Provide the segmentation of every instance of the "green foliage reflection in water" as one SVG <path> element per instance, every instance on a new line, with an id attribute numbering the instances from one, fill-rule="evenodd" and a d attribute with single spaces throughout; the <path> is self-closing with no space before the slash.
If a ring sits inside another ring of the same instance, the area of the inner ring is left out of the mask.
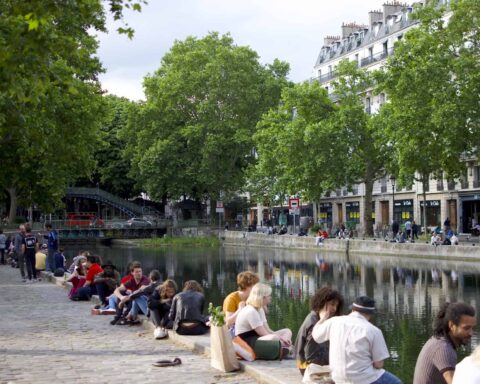
<path id="1" fill-rule="evenodd" d="M 161 238 L 143 239 L 135 242 L 141 247 L 152 247 L 175 246 L 181 247 L 184 246 L 189 246 L 212 247 L 218 247 L 222 244 L 219 239 L 215 237 L 175 237 L 165 236 Z"/>

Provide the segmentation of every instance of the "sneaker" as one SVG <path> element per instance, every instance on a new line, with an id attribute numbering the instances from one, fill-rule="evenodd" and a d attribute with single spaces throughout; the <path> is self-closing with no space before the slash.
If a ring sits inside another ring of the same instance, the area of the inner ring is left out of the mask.
<path id="1" fill-rule="evenodd" d="M 103 315 L 114 315 L 116 314 L 116 310 L 114 309 L 100 309 L 100 313 L 98 314 Z"/>
<path id="2" fill-rule="evenodd" d="M 157 340 L 166 338 L 168 335 L 168 334 L 165 329 L 160 327 L 156 327 L 154 331 L 154 339 L 156 339 Z"/>
<path id="3" fill-rule="evenodd" d="M 32 279 L 33 284 L 34 283 L 38 282 L 38 279 L 34 278 L 35 279 Z"/>

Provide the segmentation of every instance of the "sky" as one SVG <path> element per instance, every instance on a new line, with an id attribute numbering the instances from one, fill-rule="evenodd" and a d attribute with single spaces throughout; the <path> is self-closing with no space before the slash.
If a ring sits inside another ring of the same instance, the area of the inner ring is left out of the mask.
<path id="1" fill-rule="evenodd" d="M 171 48 L 175 40 L 183 40 L 188 36 L 203 37 L 210 32 L 230 33 L 236 45 L 249 47 L 257 52 L 262 64 L 270 63 L 276 58 L 290 63 L 290 81 L 299 82 L 309 79 L 312 75 L 313 66 L 323 43 L 323 38 L 328 35 L 340 35 L 342 23 L 356 22 L 360 24 L 368 24 L 368 11 L 381 9 L 384 1 L 377 0 L 192 0 L 148 0 L 149 4 L 143 6 L 142 13 L 130 12 L 125 13 L 125 20 L 129 26 L 135 29 L 135 36 L 131 41 L 124 35 L 120 35 L 115 31 L 121 24 L 108 21 L 109 34 L 98 34 L 100 42 L 98 53 L 106 72 L 99 77 L 103 88 L 109 93 L 135 100 L 143 100 L 144 96 L 142 83 L 145 76 L 159 68 L 162 58 Z"/>

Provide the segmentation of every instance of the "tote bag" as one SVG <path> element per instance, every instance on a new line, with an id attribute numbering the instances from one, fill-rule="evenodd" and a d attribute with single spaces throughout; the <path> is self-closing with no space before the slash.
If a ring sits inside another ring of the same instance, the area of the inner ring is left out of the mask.
<path id="1" fill-rule="evenodd" d="M 240 369 L 233 346 L 231 337 L 229 335 L 226 325 L 222 326 L 210 326 L 211 352 L 211 366 L 214 368 L 224 372 L 229 372 L 236 371 Z"/>

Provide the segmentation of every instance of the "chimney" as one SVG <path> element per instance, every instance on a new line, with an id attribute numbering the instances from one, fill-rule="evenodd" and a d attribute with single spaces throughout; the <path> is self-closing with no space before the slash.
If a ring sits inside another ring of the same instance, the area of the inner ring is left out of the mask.
<path id="1" fill-rule="evenodd" d="M 364 25 L 360 25 L 354 22 L 350 23 L 343 23 L 341 28 L 342 30 L 342 39 L 344 39 L 351 35 L 353 33 L 366 28 L 366 26 Z"/>
<path id="2" fill-rule="evenodd" d="M 378 22 L 383 22 L 383 14 L 381 10 L 377 10 L 369 12 L 369 25 L 371 32 L 373 29 L 373 25 Z"/>
<path id="3" fill-rule="evenodd" d="M 383 18 L 384 25 L 386 24 L 386 20 L 387 20 L 389 16 L 401 11 L 403 9 L 408 7 L 408 4 L 404 3 L 401 3 L 401 2 L 397 0 L 392 0 L 394 1 L 384 3 L 383 6 Z"/>
<path id="4" fill-rule="evenodd" d="M 324 39 L 324 46 L 328 46 L 332 44 L 334 42 L 340 40 L 340 36 L 326 36 Z"/>

